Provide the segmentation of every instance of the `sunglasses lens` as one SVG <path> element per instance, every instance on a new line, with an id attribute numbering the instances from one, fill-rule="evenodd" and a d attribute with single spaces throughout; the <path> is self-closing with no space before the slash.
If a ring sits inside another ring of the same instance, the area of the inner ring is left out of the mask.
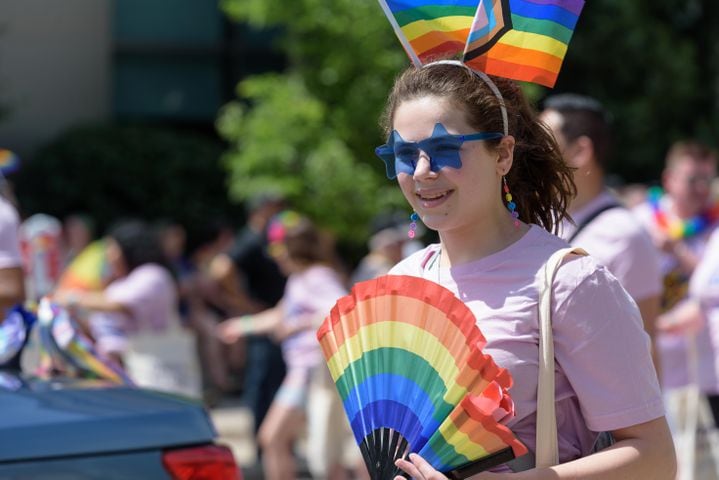
<path id="1" fill-rule="evenodd" d="M 375 151 L 376 155 L 385 163 L 386 174 L 389 179 L 393 179 L 396 177 L 395 162 L 395 155 L 392 147 L 388 145 L 383 145 L 376 148 Z"/>

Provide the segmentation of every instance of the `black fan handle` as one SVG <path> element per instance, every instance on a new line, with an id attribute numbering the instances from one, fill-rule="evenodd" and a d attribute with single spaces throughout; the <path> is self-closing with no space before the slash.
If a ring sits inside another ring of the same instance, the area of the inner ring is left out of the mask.
<path id="1" fill-rule="evenodd" d="M 488 456 L 461 466 L 451 471 L 443 473 L 451 480 L 462 480 L 514 459 L 515 457 L 511 447 L 508 447 Z"/>

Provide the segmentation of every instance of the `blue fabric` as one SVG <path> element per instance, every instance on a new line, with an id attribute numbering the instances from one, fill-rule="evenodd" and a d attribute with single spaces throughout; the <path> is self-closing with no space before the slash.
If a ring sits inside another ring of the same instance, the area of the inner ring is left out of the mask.
<path id="1" fill-rule="evenodd" d="M 421 447 L 423 443 L 417 443 L 418 438 L 422 437 L 424 442 L 439 426 L 440 422 L 434 418 L 436 411 L 432 398 L 414 382 L 401 375 L 379 374 L 370 377 L 352 389 L 343 402 L 346 413 L 351 422 L 355 438 L 359 441 L 377 428 L 386 427 L 400 431 L 411 445 Z"/>
<path id="2" fill-rule="evenodd" d="M 358 446 L 364 438 L 381 428 L 388 428 L 398 431 L 407 441 L 411 452 L 417 452 L 428 440 L 427 436 L 422 435 L 422 424 L 411 408 L 395 401 L 389 400 L 380 400 L 366 405 L 352 420 L 351 425 Z"/>
<path id="3" fill-rule="evenodd" d="M 8 310 L 5 319 L 0 325 L 0 366 L 13 370 L 20 370 L 20 359 L 22 351 L 29 338 L 32 327 L 36 321 L 36 317 L 19 305 Z"/>

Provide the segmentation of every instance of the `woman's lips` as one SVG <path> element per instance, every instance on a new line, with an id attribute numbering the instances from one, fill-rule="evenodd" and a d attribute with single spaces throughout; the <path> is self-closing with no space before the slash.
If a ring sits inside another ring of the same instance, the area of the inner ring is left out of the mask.
<path id="1" fill-rule="evenodd" d="M 423 208 L 433 208 L 439 206 L 445 202 L 454 192 L 454 190 L 445 190 L 441 191 L 420 191 L 416 192 L 416 195 L 420 202 L 420 203 Z"/>

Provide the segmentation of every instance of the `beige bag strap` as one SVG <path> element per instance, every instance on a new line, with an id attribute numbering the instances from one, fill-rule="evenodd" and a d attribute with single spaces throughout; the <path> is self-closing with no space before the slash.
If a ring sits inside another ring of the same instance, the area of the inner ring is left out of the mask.
<path id="1" fill-rule="evenodd" d="M 539 316 L 539 366 L 537 400 L 536 451 L 536 467 L 547 467 L 558 464 L 558 451 L 557 428 L 555 406 L 555 365 L 551 315 L 551 298 L 553 279 L 558 268 L 568 254 L 587 255 L 583 249 L 569 247 L 556 251 L 546 263 L 540 277 Z"/>

